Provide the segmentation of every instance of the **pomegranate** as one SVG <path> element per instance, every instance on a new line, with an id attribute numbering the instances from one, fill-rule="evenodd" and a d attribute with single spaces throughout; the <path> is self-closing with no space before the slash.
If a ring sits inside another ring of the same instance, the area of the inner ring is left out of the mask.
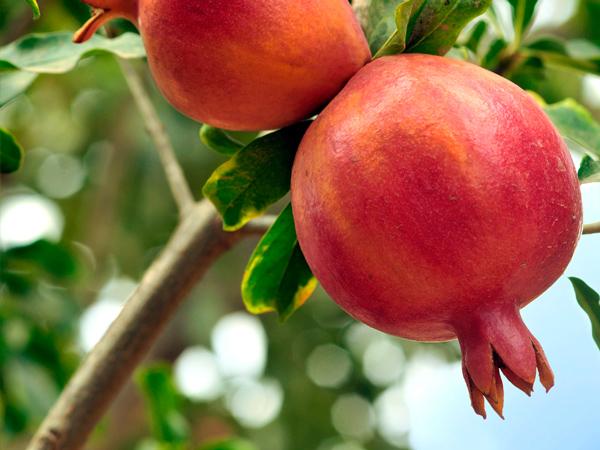
<path id="1" fill-rule="evenodd" d="M 131 20 L 140 30 L 147 52 L 149 65 L 158 86 L 168 100 L 183 113 L 196 120 L 218 127 L 233 130 L 259 130 L 280 128 L 312 115 L 340 91 L 343 86 L 371 57 L 368 44 L 347 0 L 83 0 L 95 8 L 93 16 L 74 36 L 74 42 L 85 42 L 106 20 L 121 17 Z"/>
<path id="2" fill-rule="evenodd" d="M 573 254 L 582 226 L 582 206 L 577 176 L 567 148 L 548 118 L 532 99 L 517 86 L 495 74 L 468 63 L 435 56 L 414 54 L 380 58 L 360 70 L 310 127 L 297 153 L 292 176 L 292 203 L 299 242 L 311 269 L 334 300 L 352 316 L 384 332 L 418 341 L 459 340 L 463 357 L 463 371 L 474 411 L 485 417 L 484 398 L 502 416 L 503 387 L 499 372 L 529 396 L 537 374 L 548 391 L 554 384 L 553 374 L 541 346 L 522 321 L 519 310 L 544 292 L 563 272 Z"/>

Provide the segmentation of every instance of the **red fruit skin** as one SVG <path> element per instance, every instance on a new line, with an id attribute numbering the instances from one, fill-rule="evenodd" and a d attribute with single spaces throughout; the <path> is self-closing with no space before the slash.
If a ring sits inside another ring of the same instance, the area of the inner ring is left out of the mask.
<path id="1" fill-rule="evenodd" d="M 233 130 L 256 130 L 280 128 L 310 116 L 340 91 L 349 78 L 370 60 L 371 55 L 364 35 L 347 0 L 139 0 L 136 21 L 145 44 L 151 69 L 157 84 L 165 96 L 178 110 L 196 120 L 218 127 Z M 124 6 L 108 8 L 107 13 L 112 14 L 118 10 L 130 10 L 135 1 L 89 0 L 102 8 L 107 3 L 119 3 Z"/>
<path id="2" fill-rule="evenodd" d="M 462 347 L 466 378 L 476 411 L 484 416 L 483 395 L 501 415 L 502 388 L 497 369 L 502 368 L 508 379 L 530 394 L 537 366 L 542 382 L 548 389 L 553 384 L 552 373 L 540 347 L 520 319 L 518 310 L 539 296 L 562 274 L 573 255 L 582 227 L 582 205 L 576 172 L 567 148 L 548 118 L 529 95 L 504 78 L 468 63 L 430 55 L 401 55 L 381 58 L 362 68 L 310 127 L 297 153 L 292 176 L 292 203 L 299 242 L 311 269 L 333 299 L 354 317 L 379 330 L 405 338 L 422 341 L 443 341 L 458 337 Z"/>

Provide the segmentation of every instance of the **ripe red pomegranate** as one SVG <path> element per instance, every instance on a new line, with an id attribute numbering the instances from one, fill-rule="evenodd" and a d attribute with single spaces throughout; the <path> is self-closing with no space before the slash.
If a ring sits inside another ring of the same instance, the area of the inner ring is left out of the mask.
<path id="1" fill-rule="evenodd" d="M 333 299 L 354 317 L 386 333 L 420 341 L 445 341 L 458 337 L 463 355 L 463 371 L 475 412 L 485 417 L 484 398 L 502 416 L 503 388 L 499 372 L 529 396 L 537 371 L 546 390 L 554 386 L 553 374 L 541 346 L 521 320 L 519 310 L 540 295 L 562 274 L 574 251 L 582 226 L 582 205 L 576 172 L 566 146 L 545 114 L 525 92 L 504 78 L 468 63 L 430 55 L 402 55 L 380 58 L 360 70 L 310 127 L 298 151 L 292 174 L 292 203 L 299 242 L 311 269 Z"/>
<path id="2" fill-rule="evenodd" d="M 167 99 L 183 113 L 196 120 L 218 127 L 233 130 L 258 130 L 279 128 L 310 116 L 339 92 L 343 85 L 371 58 L 367 42 L 347 0 L 83 0 L 95 8 L 94 16 L 75 34 L 74 42 L 84 42 L 106 21 L 118 17 L 128 18 L 139 28 L 146 48 L 150 67 L 157 84 Z"/>

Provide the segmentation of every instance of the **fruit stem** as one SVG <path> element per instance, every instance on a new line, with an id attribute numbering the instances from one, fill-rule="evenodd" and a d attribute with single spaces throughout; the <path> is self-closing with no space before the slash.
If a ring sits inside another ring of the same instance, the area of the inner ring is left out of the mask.
<path id="1" fill-rule="evenodd" d="M 94 8 L 90 19 L 73 35 L 73 43 L 83 43 L 89 40 L 102 25 L 120 15 L 109 10 Z"/>
<path id="2" fill-rule="evenodd" d="M 90 5 L 92 9 L 92 17 L 73 35 L 73 42 L 78 43 L 82 43 L 90 39 L 99 28 L 111 20 L 118 18 L 124 18 L 129 20 L 137 26 L 138 4 L 138 0 L 127 0 L 123 1 L 115 0 L 84 0 L 84 2 Z"/>

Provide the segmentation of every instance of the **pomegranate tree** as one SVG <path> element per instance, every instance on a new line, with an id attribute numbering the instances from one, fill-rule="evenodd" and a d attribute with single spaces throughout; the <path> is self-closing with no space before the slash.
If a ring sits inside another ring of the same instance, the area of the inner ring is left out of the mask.
<path id="1" fill-rule="evenodd" d="M 204 1 L 172 0 L 84 0 L 96 9 L 94 15 L 75 35 L 75 42 L 87 41 L 104 22 L 119 17 L 129 19 L 139 28 L 147 52 L 149 65 L 158 86 L 167 99 L 181 112 L 196 120 L 218 127 L 233 130 L 258 130 L 279 128 L 310 116 L 340 91 L 347 80 L 370 59 L 370 52 L 364 35 L 347 0 L 208 0 Z"/>
<path id="2" fill-rule="evenodd" d="M 504 402 L 500 370 L 511 383 L 530 395 L 537 371 L 541 382 L 548 390 L 554 385 L 553 374 L 541 346 L 522 321 L 518 311 L 545 291 L 563 272 L 573 254 L 583 224 L 578 178 L 567 148 L 548 118 L 527 93 L 500 76 L 468 63 L 435 56 L 414 54 L 384 57 L 365 66 L 321 114 L 305 135 L 295 159 L 292 177 L 292 203 L 299 242 L 310 268 L 334 300 L 354 317 L 382 331 L 417 341 L 445 341 L 458 338 L 463 354 L 463 372 L 475 411 L 485 417 L 484 397 L 500 416 Z"/>
<path id="3" fill-rule="evenodd" d="M 232 305 L 214 306 L 201 321 L 178 308 L 219 257 L 247 237 L 261 236 L 242 277 L 241 299 L 250 313 L 276 312 L 284 322 L 313 294 L 319 279 L 332 298 L 354 317 L 384 332 L 418 341 L 459 341 L 463 357 L 463 373 L 474 410 L 485 417 L 488 404 L 502 416 L 505 378 L 530 396 L 537 378 L 549 390 L 555 379 L 542 347 L 522 321 L 519 311 L 552 285 L 570 261 L 580 235 L 600 234 L 600 222 L 583 225 L 579 184 L 600 182 L 600 125 L 583 104 L 594 102 L 583 81 L 600 73 L 597 42 L 593 39 L 594 8 L 579 8 L 567 35 L 530 33 L 543 2 L 476 0 L 82 0 L 93 7 L 93 17 L 75 34 L 47 31 L 72 16 L 71 1 L 52 2 L 52 14 L 37 25 L 22 14 L 24 1 L 7 2 L 0 25 L 6 29 L 5 43 L 0 45 L 0 110 L 0 180 L 9 187 L 0 193 L 0 442 L 21 447 L 43 415 L 43 399 L 59 396 L 33 436 L 28 450 L 82 449 L 103 416 L 116 426 L 114 437 L 109 426 L 100 447 L 255 448 L 247 439 L 258 426 L 285 431 L 274 441 L 304 449 L 339 447 L 352 440 L 366 447 L 406 444 L 422 431 L 386 425 L 412 402 L 393 409 L 398 372 L 381 378 L 381 367 L 364 367 L 365 381 L 350 375 L 355 347 L 331 335 L 344 321 L 318 318 L 318 309 L 294 318 L 293 330 L 281 333 L 274 321 L 265 321 L 268 343 L 260 326 L 237 313 L 214 321 Z M 151 415 L 153 436 L 140 436 L 139 415 L 110 406 L 172 319 L 171 327 L 212 327 L 214 353 L 178 332 L 174 348 L 164 339 L 157 355 L 178 357 L 176 365 L 145 364 L 135 377 Z M 173 144 L 137 68 L 122 59 L 145 58 L 160 90 L 177 109 L 202 123 L 201 144 L 219 153 L 223 161 L 203 185 L 203 199 L 194 194 L 212 158 L 189 152 L 182 168 L 175 147 L 194 148 L 198 125 L 186 119 L 175 125 L 180 135 Z M 589 316 L 593 338 L 600 349 L 600 294 L 580 278 L 571 277 L 577 302 Z M 96 344 L 79 339 L 105 300 L 123 300 L 122 310 Z M 231 344 L 256 357 L 253 383 L 231 383 L 218 363 L 238 357 Z M 81 96 L 77 74 L 37 83 L 37 77 L 73 71 L 84 57 L 87 68 L 78 75 L 100 74 L 100 86 Z M 560 423 L 566 411 L 554 402 L 521 439 L 526 443 L 549 422 Z M 247 396 L 268 400 L 270 413 L 253 417 L 229 399 Z M 595 443 L 593 421 L 585 409 L 565 423 L 580 423 L 578 444 Z M 199 389 L 180 374 L 207 370 L 224 389 Z M 107 30 L 108 38 L 92 35 L 112 18 L 127 18 L 141 34 Z M 102 52 L 116 56 L 128 93 L 105 80 L 114 73 L 114 60 L 87 58 Z M 595 400 L 588 383 L 564 383 L 568 397 Z M 577 175 L 560 133 L 582 157 Z M 363 410 L 361 425 L 338 414 L 348 408 Z M 83 318 L 74 300 L 83 293 L 85 305 L 98 294 Z M 226 282 L 237 264 L 231 257 L 220 268 Z M 156 182 L 156 162 L 161 161 L 167 183 Z M 108 106 L 131 104 L 102 121 Z M 79 345 L 87 348 L 79 368 L 73 372 Z M 583 326 L 560 316 L 557 328 Z M 363 363 L 369 364 L 377 346 L 368 346 Z M 155 147 L 158 155 L 139 154 L 140 147 Z M 153 144 L 140 138 L 141 119 Z M 502 75 L 535 92 L 532 98 Z M 372 400 L 380 423 L 369 420 Z M 39 17 L 38 0 L 25 0 Z M 281 206 L 278 217 L 258 217 Z M 41 216 L 43 224 L 34 230 L 27 225 Z M 186 404 L 200 401 L 208 408 L 185 408 Z M 31 100 L 18 98 L 34 85 Z M 228 438 L 206 443 L 215 432 Z M 45 148 L 27 158 L 26 148 Z M 119 274 L 140 274 L 134 283 Z M 160 191 L 168 184 L 173 203 Z M 590 356 L 584 343 L 579 350 L 583 358 Z M 229 295 L 230 285 L 213 293 Z M 121 428 L 134 430 L 121 440 Z M 306 359 L 306 376 L 297 370 Z M 291 187 L 291 203 L 282 204 Z M 132 427 L 118 421 L 127 415 Z"/>

